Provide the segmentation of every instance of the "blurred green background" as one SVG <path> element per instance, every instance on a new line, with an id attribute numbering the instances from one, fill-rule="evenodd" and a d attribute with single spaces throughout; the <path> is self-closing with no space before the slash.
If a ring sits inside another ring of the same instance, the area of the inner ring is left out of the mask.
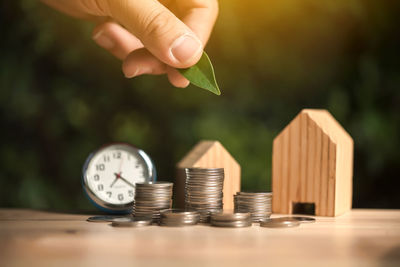
<path id="1" fill-rule="evenodd" d="M 96 45 L 91 39 L 93 24 L 67 17 L 33 0 L 2 1 L 0 17 L 1 32 L 0 99 L 1 142 L 0 151 L 0 207 L 26 207 L 64 210 L 93 208 L 82 192 L 80 179 L 82 166 L 89 153 L 105 143 L 113 141 L 125 141 L 141 147 L 151 155 L 155 162 L 161 179 L 174 180 L 174 165 L 199 139 L 213 139 L 221 141 L 242 166 L 242 190 L 270 189 L 272 139 L 303 108 L 324 108 L 329 110 L 353 137 L 355 142 L 354 207 L 400 208 L 399 180 L 400 166 L 400 62 L 399 1 L 353 0 L 320 1 L 316 0 L 249 1 L 229 0 L 220 1 L 220 15 L 210 41 L 206 49 L 213 62 L 222 93 L 220 97 L 192 86 L 186 89 L 177 89 L 168 84 L 166 77 L 146 76 L 130 80 L 123 77 L 120 62 Z"/>

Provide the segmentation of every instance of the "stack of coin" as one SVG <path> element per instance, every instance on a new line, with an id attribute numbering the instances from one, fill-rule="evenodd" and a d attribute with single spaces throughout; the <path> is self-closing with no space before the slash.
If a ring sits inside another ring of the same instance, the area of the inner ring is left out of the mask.
<path id="1" fill-rule="evenodd" d="M 161 211 L 161 215 L 160 224 L 162 226 L 185 226 L 194 225 L 198 223 L 200 219 L 200 214 L 196 211 L 183 210 L 175 209 L 168 209 L 170 210 L 165 210 Z"/>
<path id="2" fill-rule="evenodd" d="M 223 197 L 224 169 L 222 168 L 186 168 L 185 203 L 185 207 L 188 209 L 194 209 L 200 213 L 200 222 L 208 222 L 210 217 L 211 212 L 220 212 L 223 208 Z"/>
<path id="3" fill-rule="evenodd" d="M 134 210 L 133 212 L 135 217 L 151 217 L 153 220 L 153 222 L 158 222 L 160 218 L 160 211 L 166 209 L 170 209 L 172 204 L 172 197 L 173 183 L 165 182 L 147 182 L 143 183 L 136 183 L 135 192 Z"/>
<path id="4" fill-rule="evenodd" d="M 212 213 L 211 215 L 211 219 L 210 221 L 211 225 L 221 227 L 233 227 L 237 228 L 242 227 L 248 227 L 252 225 L 252 221 L 251 214 L 247 212 L 241 213 L 224 212 L 222 213 Z"/>
<path id="5" fill-rule="evenodd" d="M 234 208 L 235 212 L 250 212 L 252 217 L 253 222 L 257 222 L 264 221 L 269 218 L 272 212 L 272 207 L 271 203 L 272 197 L 272 192 L 238 192 L 234 197 Z"/>

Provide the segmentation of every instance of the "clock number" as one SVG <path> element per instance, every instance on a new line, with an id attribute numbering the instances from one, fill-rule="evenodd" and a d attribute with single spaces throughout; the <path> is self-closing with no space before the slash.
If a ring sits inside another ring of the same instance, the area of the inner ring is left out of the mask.
<path id="1" fill-rule="evenodd" d="M 118 159 L 122 158 L 121 157 L 121 152 L 117 151 L 119 152 L 114 152 L 113 154 L 113 158 Z"/>
<path id="2" fill-rule="evenodd" d="M 104 162 L 109 162 L 110 160 L 110 156 L 106 155 L 105 154 L 103 158 Z"/>
<path id="3" fill-rule="evenodd" d="M 134 195 L 133 190 L 129 190 L 128 193 L 129 197 L 134 197 Z"/>
<path id="4" fill-rule="evenodd" d="M 118 194 L 118 198 L 121 202 L 124 198 L 123 194 Z"/>
<path id="5" fill-rule="evenodd" d="M 97 164 L 96 166 L 96 170 L 99 171 L 104 171 L 105 169 L 105 165 L 103 164 Z"/>
<path id="6" fill-rule="evenodd" d="M 112 194 L 112 192 L 110 191 L 105 192 L 107 193 L 109 198 L 111 198 Z"/>
<path id="7" fill-rule="evenodd" d="M 105 188 L 104 187 L 103 184 L 99 184 L 98 186 L 98 190 L 101 191 Z"/>
<path id="8" fill-rule="evenodd" d="M 95 174 L 94 176 L 94 180 L 97 181 L 99 181 L 100 177 L 98 174 Z"/>

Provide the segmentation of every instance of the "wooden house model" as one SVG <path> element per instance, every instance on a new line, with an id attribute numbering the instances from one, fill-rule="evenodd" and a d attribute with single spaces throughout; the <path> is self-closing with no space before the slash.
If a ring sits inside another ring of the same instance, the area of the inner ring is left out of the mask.
<path id="1" fill-rule="evenodd" d="M 337 216 L 351 209 L 352 203 L 353 150 L 353 140 L 327 110 L 303 109 L 284 129 L 273 141 L 272 173 L 273 213 L 290 214 L 300 213 L 313 214 L 319 216 Z"/>
<path id="2" fill-rule="evenodd" d="M 224 147 L 217 141 L 200 141 L 193 149 L 189 151 L 183 159 L 177 163 L 177 177 L 175 183 L 175 205 L 180 208 L 184 207 L 184 190 L 186 178 L 185 172 L 185 168 L 197 167 L 202 168 L 224 168 L 225 176 L 223 190 L 223 201 L 225 210 L 233 210 L 233 196 L 236 192 L 240 191 L 241 171 L 240 165 L 236 161 Z"/>

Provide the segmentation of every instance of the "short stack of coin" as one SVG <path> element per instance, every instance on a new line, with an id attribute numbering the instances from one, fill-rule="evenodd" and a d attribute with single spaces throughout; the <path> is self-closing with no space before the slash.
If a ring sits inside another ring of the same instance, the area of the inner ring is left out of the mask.
<path id="1" fill-rule="evenodd" d="M 234 197 L 234 212 L 250 212 L 253 222 L 258 222 L 263 221 L 269 218 L 272 212 L 272 202 L 271 204 L 272 196 L 272 192 L 238 192 Z"/>
<path id="2" fill-rule="evenodd" d="M 185 168 L 186 175 L 185 194 L 185 208 L 195 210 L 200 213 L 200 222 L 208 222 L 212 212 L 220 212 L 223 208 L 223 194 L 224 172 L 224 168 Z"/>
<path id="3" fill-rule="evenodd" d="M 172 204 L 172 199 L 173 183 L 165 182 L 148 182 L 144 183 L 136 183 L 135 191 L 134 212 L 134 216 L 143 217 L 151 217 L 153 220 L 153 222 L 159 222 L 160 216 L 160 211 L 166 209 L 170 209 Z"/>
<path id="4" fill-rule="evenodd" d="M 232 227 L 236 228 L 243 227 L 248 227 L 252 225 L 252 221 L 251 214 L 247 212 L 243 213 L 221 212 L 223 213 L 212 213 L 211 215 L 211 219 L 210 221 L 211 225 L 219 227 Z"/>
<path id="5" fill-rule="evenodd" d="M 196 211 L 183 210 L 175 209 L 168 209 L 170 210 L 165 210 L 161 211 L 161 216 L 160 223 L 158 223 L 162 226 L 176 226 L 174 227 L 185 226 L 194 225 L 198 223 L 200 219 L 200 214 Z"/>

